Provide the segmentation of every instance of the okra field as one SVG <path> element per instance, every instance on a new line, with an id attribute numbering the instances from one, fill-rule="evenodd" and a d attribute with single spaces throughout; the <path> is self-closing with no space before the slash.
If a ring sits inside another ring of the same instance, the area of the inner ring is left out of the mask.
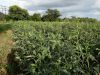
<path id="1" fill-rule="evenodd" d="M 17 22 L 9 23 L 12 24 L 13 39 L 14 45 L 12 48 L 11 54 L 10 54 L 8 62 L 9 62 L 8 69 L 8 71 L 9 75 L 100 75 L 100 22 L 93 23 L 75 22 L 41 22 L 23 21 L 19 21 Z"/>
<path id="2" fill-rule="evenodd" d="M 100 75 L 100 0 L 0 0 L 0 75 Z"/>

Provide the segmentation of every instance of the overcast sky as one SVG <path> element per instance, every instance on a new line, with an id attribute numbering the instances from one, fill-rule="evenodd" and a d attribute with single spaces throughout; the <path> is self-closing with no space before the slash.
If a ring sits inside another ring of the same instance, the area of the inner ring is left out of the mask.
<path id="1" fill-rule="evenodd" d="M 0 5 L 3 5 L 8 7 L 12 5 L 19 5 L 19 6 L 28 10 L 30 14 L 32 14 L 36 12 L 38 12 L 42 14 L 46 11 L 45 10 L 49 9 L 47 8 L 58 9 L 60 11 L 61 11 L 63 17 L 77 16 L 80 17 L 87 17 L 100 19 L 100 0 L 0 0 Z"/>

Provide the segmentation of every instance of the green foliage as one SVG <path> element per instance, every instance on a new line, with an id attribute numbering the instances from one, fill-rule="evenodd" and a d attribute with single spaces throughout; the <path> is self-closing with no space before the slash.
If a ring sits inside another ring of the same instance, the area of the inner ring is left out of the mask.
<path id="1" fill-rule="evenodd" d="M 15 56 L 13 61 L 15 61 L 12 63 L 17 63 L 15 67 L 17 68 L 17 75 L 21 74 L 22 75 L 99 75 L 100 73 L 100 23 L 95 23 L 91 24 L 89 23 L 71 22 L 33 22 L 17 22 L 13 24 L 14 28 L 14 34 L 15 46 L 12 51 L 14 51 L 13 55 Z"/>
<path id="2" fill-rule="evenodd" d="M 6 21 L 10 21 L 11 19 L 10 15 L 8 14 L 9 15 L 5 15 L 5 17 Z"/>
<path id="3" fill-rule="evenodd" d="M 9 14 L 11 19 L 16 20 L 27 20 L 29 16 L 28 11 L 25 9 L 23 9 L 16 5 L 12 6 L 9 8 Z"/>
<path id="4" fill-rule="evenodd" d="M 56 9 L 52 10 L 54 9 L 49 9 L 47 10 L 45 15 L 43 15 L 42 20 L 45 21 L 57 21 L 57 19 L 61 16 L 60 11 L 59 11 Z"/>
<path id="5" fill-rule="evenodd" d="M 0 33 L 8 30 L 12 28 L 12 25 L 10 24 L 0 24 Z"/>
<path id="6" fill-rule="evenodd" d="M 35 21 L 41 21 L 41 14 L 37 13 L 34 13 L 32 17 L 32 20 Z"/>
<path id="7" fill-rule="evenodd" d="M 96 23 L 98 21 L 96 19 L 92 18 L 84 17 L 86 18 L 82 17 L 84 18 L 78 17 L 74 17 L 74 16 L 71 18 L 64 18 L 63 21 L 73 21 L 78 22 L 76 21 L 80 22 L 84 22 L 87 23 L 85 22 L 90 23 Z"/>

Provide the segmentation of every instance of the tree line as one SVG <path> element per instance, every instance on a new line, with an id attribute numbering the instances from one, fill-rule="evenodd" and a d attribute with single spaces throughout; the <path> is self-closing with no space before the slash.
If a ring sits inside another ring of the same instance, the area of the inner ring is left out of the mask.
<path id="1" fill-rule="evenodd" d="M 39 13 L 34 13 L 33 15 L 29 15 L 29 14 L 28 10 L 22 8 L 16 5 L 12 5 L 14 6 L 10 6 L 9 9 L 8 13 L 9 14 L 5 15 L 6 14 L 0 13 L 0 20 L 4 19 L 2 20 L 6 19 L 7 21 L 11 20 L 16 21 L 21 20 L 25 20 L 38 21 L 51 21 L 49 22 L 54 21 L 77 21 L 84 22 L 88 21 L 91 22 L 95 22 L 96 20 L 97 19 L 89 18 L 82 18 L 78 17 L 64 18 L 59 17 L 61 16 L 61 12 L 59 10 L 55 9 L 47 9 L 47 10 L 44 15 L 42 15 Z M 2 16 L 4 15 L 4 17 Z"/>
<path id="2" fill-rule="evenodd" d="M 34 13 L 33 15 L 29 15 L 28 11 L 27 10 L 20 7 L 16 5 L 9 7 L 9 12 L 7 16 L 6 15 L 7 20 L 27 20 L 40 21 L 56 21 L 61 18 L 59 18 L 61 15 L 60 11 L 59 11 L 56 9 L 49 9 L 44 13 L 46 14 L 42 15 L 39 13 Z"/>

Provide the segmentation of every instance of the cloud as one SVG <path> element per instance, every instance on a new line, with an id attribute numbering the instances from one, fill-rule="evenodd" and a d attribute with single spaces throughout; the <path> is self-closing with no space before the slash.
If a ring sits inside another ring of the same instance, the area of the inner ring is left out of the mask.
<path id="1" fill-rule="evenodd" d="M 83 1 L 81 0 L 55 0 L 52 2 L 45 3 L 38 5 L 38 7 L 42 7 L 46 8 L 44 7 L 49 8 L 61 7 L 65 7 L 69 6 L 67 7 L 72 6 L 79 4 L 79 2 Z"/>
<path id="2" fill-rule="evenodd" d="M 39 9 L 44 10 L 50 8 L 59 8 L 68 7 L 72 6 L 79 5 L 80 2 L 81 4 L 82 0 L 43 0 L 45 1 L 41 0 L 36 1 L 32 0 L 31 3 L 32 1 L 31 6 L 30 4 L 27 8 L 31 10 Z M 34 3 L 35 1 L 35 5 Z M 35 7 L 35 8 L 34 9 L 34 7 Z"/>
<path id="3" fill-rule="evenodd" d="M 2 4 L 8 6 L 8 7 L 12 5 L 18 5 L 22 7 L 23 8 L 28 9 L 28 10 L 30 13 L 31 14 L 38 12 L 43 14 L 48 8 L 57 9 L 61 11 L 63 17 L 66 16 L 66 17 L 75 16 L 86 17 L 90 17 L 100 19 L 98 16 L 100 16 L 100 0 L 0 0 L 0 4 Z"/>

